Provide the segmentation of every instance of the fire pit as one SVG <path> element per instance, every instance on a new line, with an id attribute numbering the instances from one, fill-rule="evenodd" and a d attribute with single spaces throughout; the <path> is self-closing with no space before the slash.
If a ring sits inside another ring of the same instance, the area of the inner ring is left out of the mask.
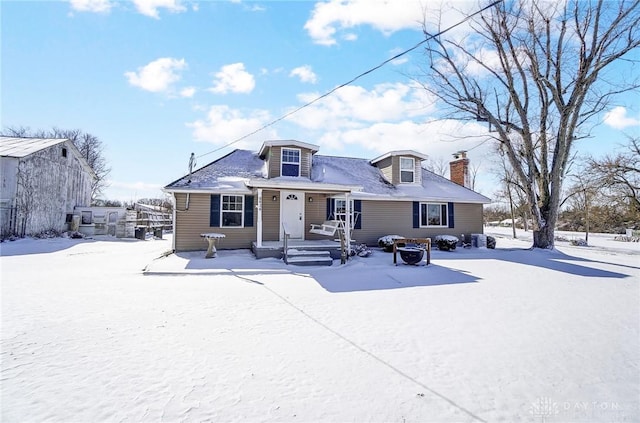
<path id="1" fill-rule="evenodd" d="M 401 258 L 406 264 L 413 265 L 419 263 L 423 259 L 424 253 L 424 249 L 416 247 L 401 247 L 396 249 L 400 254 Z"/>

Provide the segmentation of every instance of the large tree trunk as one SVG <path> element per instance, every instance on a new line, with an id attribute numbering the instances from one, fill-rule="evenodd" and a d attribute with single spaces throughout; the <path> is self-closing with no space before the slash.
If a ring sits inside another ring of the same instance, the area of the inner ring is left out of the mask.
<path id="1" fill-rule="evenodd" d="M 533 244 L 532 248 L 550 249 L 554 248 L 555 230 L 558 214 L 559 207 L 555 205 L 558 195 L 556 191 L 549 197 L 545 203 L 531 206 L 533 213 L 538 212 L 540 217 L 537 221 L 534 221 L 533 236 Z"/>
<path id="2" fill-rule="evenodd" d="M 549 249 L 553 248 L 554 244 L 554 228 L 548 225 L 546 225 L 538 229 L 533 231 L 533 248 L 545 248 Z"/>

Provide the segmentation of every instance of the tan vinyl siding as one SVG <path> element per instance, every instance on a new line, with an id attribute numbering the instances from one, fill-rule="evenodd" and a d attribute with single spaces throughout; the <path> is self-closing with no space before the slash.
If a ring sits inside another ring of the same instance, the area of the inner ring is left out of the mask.
<path id="1" fill-rule="evenodd" d="M 400 156 L 392 156 L 392 180 L 391 180 L 393 185 L 398 185 L 400 182 Z"/>
<path id="2" fill-rule="evenodd" d="M 200 233 L 214 232 L 226 234 L 226 238 L 223 239 L 218 243 L 217 248 L 222 249 L 239 249 L 250 248 L 252 243 L 256 238 L 256 225 L 257 211 L 254 211 L 254 227 L 231 228 L 209 227 L 210 217 L 211 195 L 207 194 L 190 194 L 189 209 L 185 210 L 187 194 L 176 194 L 176 219 L 174 233 L 176 251 L 206 250 L 207 246 L 207 241 L 200 237 Z M 258 200 L 254 199 L 254 204 Z"/>
<path id="3" fill-rule="evenodd" d="M 263 222 L 263 241 L 279 241 L 280 210 L 280 193 L 277 191 L 264 190 L 263 193 L 263 208 L 262 212 Z M 276 196 L 276 201 L 272 201 L 274 196 Z"/>
<path id="4" fill-rule="evenodd" d="M 310 150 L 306 149 L 301 149 L 301 165 L 300 176 L 303 177 L 308 178 L 310 177 L 310 173 L 312 158 L 312 154 Z"/>
<path id="5" fill-rule="evenodd" d="M 409 201 L 402 202 L 384 201 L 362 201 L 362 229 L 355 229 L 352 236 L 358 243 L 365 243 L 369 245 L 377 245 L 377 238 L 387 235 L 399 235 L 407 237 L 434 237 L 438 235 L 453 235 L 459 238 L 464 233 L 467 237 L 472 233 L 482 233 L 483 229 L 482 214 L 482 204 L 468 204 L 454 203 L 454 228 L 413 228 L 413 202 Z"/>
<path id="6" fill-rule="evenodd" d="M 391 184 L 396 185 L 401 184 L 400 171 L 400 157 L 408 157 L 413 158 L 415 167 L 414 172 L 414 181 L 417 185 L 422 183 L 422 169 L 421 165 L 422 159 L 412 155 L 405 155 L 403 156 L 397 155 L 385 158 L 376 164 L 384 176 Z"/>
<path id="7" fill-rule="evenodd" d="M 275 178 L 281 176 L 281 160 L 282 148 L 288 148 L 300 150 L 300 177 L 310 178 L 311 163 L 312 159 L 312 154 L 311 150 L 298 147 L 293 145 L 291 146 L 274 146 L 269 149 L 267 160 L 268 160 L 268 178 Z"/>
<path id="8" fill-rule="evenodd" d="M 328 238 L 322 235 L 310 233 L 311 224 L 320 224 L 326 220 L 327 196 L 326 194 L 310 193 L 306 193 L 305 198 L 305 221 L 306 225 L 305 230 L 305 240 L 325 240 Z M 313 198 L 313 202 L 309 202 L 309 198 Z"/>
<path id="9" fill-rule="evenodd" d="M 273 178 L 281 176 L 280 174 L 281 170 L 281 147 L 271 147 L 268 151 L 268 178 Z"/>
<path id="10" fill-rule="evenodd" d="M 385 159 L 384 159 L 377 163 L 376 164 L 376 165 L 380 170 L 385 178 L 390 182 L 393 183 L 393 174 L 392 172 L 393 168 L 392 163 L 392 159 L 393 158 L 389 157 Z"/>

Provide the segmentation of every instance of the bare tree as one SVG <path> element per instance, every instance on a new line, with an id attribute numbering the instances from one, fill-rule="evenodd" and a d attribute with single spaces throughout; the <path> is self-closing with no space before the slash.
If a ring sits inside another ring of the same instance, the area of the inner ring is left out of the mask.
<path id="1" fill-rule="evenodd" d="M 69 139 L 78 149 L 95 173 L 97 178 L 92 182 L 91 193 L 91 199 L 93 204 L 102 192 L 107 186 L 107 177 L 111 170 L 107 163 L 104 153 L 104 146 L 98 137 L 82 131 L 78 129 L 69 130 L 61 129 L 55 127 L 50 130 L 40 130 L 32 131 L 28 128 L 22 127 L 10 127 L 3 130 L 2 135 L 17 137 L 61 138 Z"/>
<path id="2" fill-rule="evenodd" d="M 570 176 L 574 182 L 569 186 L 567 195 L 560 205 L 561 208 L 565 202 L 569 202 L 574 210 L 578 210 L 582 213 L 584 221 L 585 240 L 588 244 L 590 230 L 591 212 L 600 187 L 598 181 L 588 172 L 580 172 Z"/>
<path id="3" fill-rule="evenodd" d="M 628 137 L 629 143 L 626 147 L 626 152 L 613 155 L 607 155 L 600 159 L 592 158 L 588 158 L 588 172 L 592 177 L 596 179 L 600 186 L 606 190 L 615 197 L 625 199 L 630 207 L 636 212 L 640 212 L 640 139 L 636 138 Z"/>
<path id="4" fill-rule="evenodd" d="M 473 33 L 462 39 L 432 37 L 425 27 L 425 33 L 429 38 L 426 49 L 431 67 L 421 82 L 424 88 L 450 108 L 452 117 L 487 122 L 494 139 L 499 143 L 527 197 L 534 226 L 533 247 L 552 248 L 561 197 L 563 178 L 576 141 L 589 135 L 590 127 L 615 95 L 638 88 L 636 75 L 620 75 L 624 68 L 615 69 L 625 85 L 614 85 L 609 80 L 611 65 L 620 62 L 632 50 L 640 46 L 640 1 L 570 0 L 559 2 L 535 0 L 502 1 L 469 22 Z"/>
<path id="5" fill-rule="evenodd" d="M 430 171 L 440 176 L 446 177 L 449 170 L 449 164 L 442 157 L 434 158 L 429 157 L 425 162 L 425 168 Z"/>

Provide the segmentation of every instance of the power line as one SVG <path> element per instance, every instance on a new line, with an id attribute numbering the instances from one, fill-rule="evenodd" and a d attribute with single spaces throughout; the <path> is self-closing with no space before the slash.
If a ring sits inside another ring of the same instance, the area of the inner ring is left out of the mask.
<path id="1" fill-rule="evenodd" d="M 492 3 L 477 11 L 458 22 L 435 34 L 429 36 L 412 47 L 384 61 L 378 65 L 360 74 L 348 81 L 336 87 L 314 99 L 272 121 L 255 130 L 240 137 L 222 146 L 196 157 L 199 158 L 216 152 L 228 147 L 249 137 L 274 125 L 290 116 L 328 96 L 340 89 L 377 70 L 392 61 L 416 49 L 428 41 L 440 36 L 453 29 L 461 25 L 476 15 L 485 11 L 502 2 L 504 0 L 497 0 Z"/>

